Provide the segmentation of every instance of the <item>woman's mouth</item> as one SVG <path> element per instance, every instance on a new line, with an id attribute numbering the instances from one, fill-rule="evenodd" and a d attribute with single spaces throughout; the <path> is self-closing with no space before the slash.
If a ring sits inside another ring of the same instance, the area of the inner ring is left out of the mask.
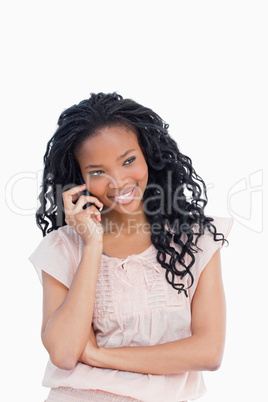
<path id="1" fill-rule="evenodd" d="M 137 186 L 137 185 L 133 187 L 133 188 L 126 192 L 124 192 L 116 196 L 110 196 L 109 198 L 113 200 L 115 202 L 119 204 L 129 204 L 135 197 Z"/>

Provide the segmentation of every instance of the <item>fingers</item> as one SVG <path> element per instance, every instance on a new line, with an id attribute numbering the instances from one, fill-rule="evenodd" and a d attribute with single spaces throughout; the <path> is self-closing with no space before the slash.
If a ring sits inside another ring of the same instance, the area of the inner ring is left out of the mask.
<path id="1" fill-rule="evenodd" d="M 92 196 L 80 195 L 82 191 L 86 190 L 86 185 L 81 185 L 71 188 L 72 189 L 66 191 L 62 194 L 65 210 L 70 211 L 74 210 L 82 209 L 85 204 L 86 206 L 86 203 L 90 203 L 95 204 L 98 208 L 102 209 L 103 208 L 103 204 L 96 197 Z M 78 202 L 75 205 L 74 202 L 79 198 Z"/>
<path id="2" fill-rule="evenodd" d="M 86 185 L 82 185 L 71 188 L 63 193 L 63 198 L 65 213 L 65 220 L 68 225 L 73 227 L 74 229 L 79 226 L 83 225 L 86 227 L 88 222 L 92 221 L 96 224 L 101 222 L 101 215 L 100 210 L 96 207 L 102 209 L 103 205 L 99 200 L 99 199 L 93 196 L 81 195 L 81 192 L 86 189 Z M 84 208 L 88 202 L 92 205 L 88 206 L 90 207 Z M 74 201 L 78 200 L 75 205 Z"/>
<path id="3" fill-rule="evenodd" d="M 72 188 L 68 190 L 63 192 L 62 196 L 64 201 L 64 204 L 68 204 L 70 205 L 79 198 L 80 193 L 86 189 L 86 185 L 81 185 Z"/>
<path id="4" fill-rule="evenodd" d="M 96 201 L 97 200 L 96 198 L 91 196 L 81 195 L 78 200 L 75 206 L 74 210 L 80 210 L 84 207 L 88 207 L 93 205 L 92 204 L 94 204 L 96 208 L 96 203 L 97 202 L 93 201 L 93 197 Z M 91 205 L 87 205 L 87 204 L 91 204 Z"/>
<path id="5" fill-rule="evenodd" d="M 87 219 L 88 218 L 92 218 L 94 221 L 94 217 L 98 222 L 101 222 L 101 214 L 99 210 L 97 210 L 97 208 L 93 206 L 86 208 L 86 211 L 85 209 L 84 213 Z"/>
<path id="6" fill-rule="evenodd" d="M 86 227 L 87 228 L 89 223 L 91 222 L 95 224 L 97 224 L 101 222 L 101 213 L 97 210 L 95 206 L 91 206 L 93 207 L 90 207 L 85 210 L 80 210 L 79 212 L 71 211 L 71 213 L 65 215 L 65 221 L 67 224 L 75 229 L 79 229 L 78 232 L 82 230 L 86 231 Z"/>

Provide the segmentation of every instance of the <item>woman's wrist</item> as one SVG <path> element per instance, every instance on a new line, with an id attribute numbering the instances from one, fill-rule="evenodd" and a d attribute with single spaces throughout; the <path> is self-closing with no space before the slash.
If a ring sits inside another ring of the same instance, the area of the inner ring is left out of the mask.
<path id="1" fill-rule="evenodd" d="M 112 368 L 111 366 L 109 367 L 108 360 L 108 356 L 107 349 L 103 347 L 98 347 L 95 351 L 94 356 L 92 356 L 96 366 L 98 367 L 105 368 Z"/>
<path id="2" fill-rule="evenodd" d="M 89 233 L 86 235 L 80 235 L 82 239 L 85 246 L 93 244 L 94 245 L 103 244 L 103 236 L 102 232 L 99 233 L 97 232 L 93 233 Z"/>
<path id="3" fill-rule="evenodd" d="M 107 359 L 105 351 L 105 348 L 98 348 L 100 347 L 94 348 L 88 348 L 86 347 L 80 359 L 81 362 L 88 365 L 101 368 L 108 368 L 108 366 L 106 361 Z"/>
<path id="4" fill-rule="evenodd" d="M 102 253 L 103 249 L 103 238 L 97 238 L 93 237 L 88 240 L 85 242 L 84 240 L 84 253 L 90 253 L 92 256 L 92 253 L 98 252 Z"/>

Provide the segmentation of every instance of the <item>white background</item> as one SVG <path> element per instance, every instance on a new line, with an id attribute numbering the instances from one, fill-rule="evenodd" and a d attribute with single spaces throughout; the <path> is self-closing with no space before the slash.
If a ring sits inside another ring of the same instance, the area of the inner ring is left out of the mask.
<path id="1" fill-rule="evenodd" d="M 223 271 L 228 309 L 228 330 L 224 360 L 219 371 L 205 374 L 208 392 L 201 400 L 205 402 L 248 401 L 267 401 L 267 261 L 265 253 L 267 246 L 267 227 L 264 223 L 264 195 L 267 161 L 265 157 L 265 139 L 267 135 L 268 72 L 268 17 L 266 1 L 167 1 L 78 1 L 28 1 L 10 1 L 2 3 L 0 12 L 1 42 L 1 203 L 2 240 L 1 289 L 1 341 L 2 391 L 10 390 L 4 401 L 43 401 L 49 392 L 41 384 L 48 355 L 41 343 L 40 334 L 42 307 L 42 289 L 35 272 L 27 258 L 42 239 L 41 232 L 35 225 L 34 215 L 43 156 L 47 142 L 55 130 L 57 119 L 62 110 L 89 96 L 90 92 L 108 92 L 115 91 L 153 109 L 170 124 L 170 133 L 177 140 L 182 152 L 190 156 L 197 171 L 208 185 L 209 203 L 206 214 L 234 217 L 235 223 L 229 238 L 230 246 L 222 250 Z"/>

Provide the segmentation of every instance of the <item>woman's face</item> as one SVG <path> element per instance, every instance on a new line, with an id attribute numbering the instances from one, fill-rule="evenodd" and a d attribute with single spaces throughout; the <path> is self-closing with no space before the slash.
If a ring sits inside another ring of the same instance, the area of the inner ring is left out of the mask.
<path id="1" fill-rule="evenodd" d="M 122 213 L 135 213 L 142 209 L 142 199 L 148 180 L 148 167 L 142 151 L 139 145 L 136 133 L 130 128 L 116 125 L 114 126 L 108 126 L 98 130 L 93 137 L 86 139 L 76 154 L 77 159 L 85 182 L 90 193 L 99 199 L 107 209 Z"/>

